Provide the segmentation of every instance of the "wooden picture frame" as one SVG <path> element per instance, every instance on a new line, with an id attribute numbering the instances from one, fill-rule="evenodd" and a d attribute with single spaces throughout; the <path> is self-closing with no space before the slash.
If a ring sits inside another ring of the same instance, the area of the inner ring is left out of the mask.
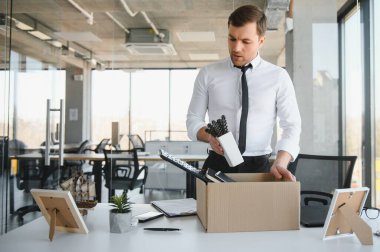
<path id="1" fill-rule="evenodd" d="M 88 230 L 79 211 L 71 194 L 69 191 L 61 191 L 41 189 L 32 189 L 31 193 L 33 197 L 50 227 L 49 234 L 49 239 L 52 240 L 54 236 L 55 229 L 61 231 L 78 233 L 87 234 Z"/>
<path id="2" fill-rule="evenodd" d="M 340 238 L 338 237 L 351 236 L 356 234 L 360 241 L 364 245 L 372 245 L 373 241 L 371 228 L 368 225 L 360 216 L 363 207 L 367 198 L 369 192 L 369 188 L 365 187 L 357 188 L 336 189 L 334 193 L 323 229 L 323 239 Z"/>

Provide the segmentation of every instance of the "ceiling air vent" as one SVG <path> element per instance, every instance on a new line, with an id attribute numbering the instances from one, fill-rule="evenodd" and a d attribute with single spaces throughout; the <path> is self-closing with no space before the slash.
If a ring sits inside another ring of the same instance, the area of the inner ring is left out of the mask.
<path id="1" fill-rule="evenodd" d="M 130 33 L 126 35 L 126 41 L 125 45 L 127 50 L 133 55 L 177 55 L 176 51 L 172 44 L 169 43 L 169 32 L 166 30 L 158 30 L 162 36 L 156 35 L 152 29 L 130 29 Z"/>

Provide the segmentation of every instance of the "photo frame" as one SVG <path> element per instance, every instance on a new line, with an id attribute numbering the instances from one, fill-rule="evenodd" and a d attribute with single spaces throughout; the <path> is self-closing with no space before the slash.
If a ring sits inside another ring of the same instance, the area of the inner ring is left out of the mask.
<path id="1" fill-rule="evenodd" d="M 49 232 L 49 239 L 52 240 L 54 236 L 55 229 L 60 231 L 87 234 L 88 230 L 79 211 L 71 194 L 69 191 L 61 191 L 41 189 L 32 189 L 31 193 L 33 197 L 50 227 Z"/>
<path id="2" fill-rule="evenodd" d="M 364 245 L 372 245 L 373 243 L 372 232 L 370 227 L 360 216 L 360 214 L 367 198 L 369 192 L 369 188 L 365 187 L 357 188 L 336 189 L 334 193 L 326 219 L 323 229 L 323 239 L 340 238 L 338 237 L 351 236 L 356 234 L 360 241 Z"/>

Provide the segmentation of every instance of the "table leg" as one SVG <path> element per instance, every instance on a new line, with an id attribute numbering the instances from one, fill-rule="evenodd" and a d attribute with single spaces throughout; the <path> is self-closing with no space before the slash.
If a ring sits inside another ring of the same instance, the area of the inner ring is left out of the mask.
<path id="1" fill-rule="evenodd" d="M 10 181 L 9 185 L 10 189 L 10 214 L 14 214 L 15 210 L 14 212 L 14 175 L 10 175 L 10 180 L 8 181 Z"/>
<path id="2" fill-rule="evenodd" d="M 186 173 L 186 197 L 188 198 L 192 198 L 196 199 L 196 187 L 195 178 L 192 174 L 188 173 Z M 196 168 L 199 168 L 199 162 L 197 161 L 193 161 L 191 162 L 187 162 L 191 165 Z"/>
<path id="3" fill-rule="evenodd" d="M 93 170 L 95 185 L 96 196 L 96 200 L 100 203 L 101 203 L 101 199 L 102 181 L 102 161 L 94 161 Z"/>

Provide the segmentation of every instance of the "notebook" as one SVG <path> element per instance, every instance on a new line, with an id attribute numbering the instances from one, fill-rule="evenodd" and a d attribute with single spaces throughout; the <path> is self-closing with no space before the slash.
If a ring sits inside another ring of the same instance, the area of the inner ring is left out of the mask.
<path id="1" fill-rule="evenodd" d="M 206 177 L 212 181 L 217 183 L 224 182 L 235 182 L 234 180 L 222 172 L 220 171 L 216 171 L 210 168 L 208 168 L 206 173 Z"/>
<path id="2" fill-rule="evenodd" d="M 323 227 L 326 219 L 329 208 L 329 205 L 322 205 L 318 206 L 314 205 L 310 205 L 306 206 L 301 206 L 301 214 L 300 219 L 301 225 L 305 226 L 306 227 Z"/>
<path id="3" fill-rule="evenodd" d="M 151 204 L 158 210 L 162 212 L 165 216 L 170 217 L 186 216 L 191 215 L 196 215 L 196 200 L 192 198 L 186 198 L 186 199 L 164 200 L 156 201 L 152 201 Z"/>

